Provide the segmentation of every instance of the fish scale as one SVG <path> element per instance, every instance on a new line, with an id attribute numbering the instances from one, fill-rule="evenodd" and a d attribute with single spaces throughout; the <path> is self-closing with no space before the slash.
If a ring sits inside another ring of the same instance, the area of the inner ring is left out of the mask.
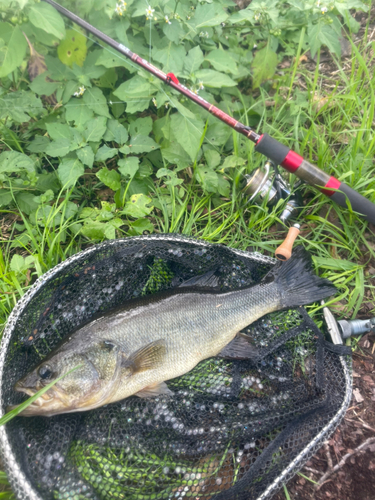
<path id="1" fill-rule="evenodd" d="M 277 310 L 308 304 L 334 294 L 336 289 L 329 281 L 318 277 L 312 271 L 311 256 L 300 246 L 289 261 L 277 265 L 257 285 L 224 293 L 217 290 L 217 281 L 212 272 L 190 280 L 195 286 L 186 286 L 146 296 L 142 298 L 129 301 L 72 333 L 66 340 L 45 358 L 43 362 L 17 383 L 15 389 L 30 395 L 53 380 L 64 375 L 55 385 L 22 412 L 23 416 L 40 415 L 50 416 L 57 414 L 88 410 L 132 396 L 149 397 L 164 394 L 174 395 L 164 382 L 191 371 L 200 361 L 219 354 L 231 358 L 252 357 L 256 352 L 256 346 L 252 345 L 249 338 L 238 333 L 248 325 L 264 315 Z"/>

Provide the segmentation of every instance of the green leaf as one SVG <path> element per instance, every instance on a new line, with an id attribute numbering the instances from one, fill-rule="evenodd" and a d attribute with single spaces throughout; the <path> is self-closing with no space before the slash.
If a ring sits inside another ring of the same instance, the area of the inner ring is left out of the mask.
<path id="1" fill-rule="evenodd" d="M 36 77 L 29 85 L 30 89 L 34 92 L 39 95 L 49 96 L 56 91 L 60 84 L 57 82 L 52 82 L 47 80 L 49 75 L 45 72 Z"/>
<path id="2" fill-rule="evenodd" d="M 125 67 L 131 74 L 138 70 L 123 56 L 115 52 L 108 53 L 108 50 L 103 50 L 99 56 L 95 64 L 103 66 L 106 68 L 121 67 Z"/>
<path id="3" fill-rule="evenodd" d="M 209 168 L 213 169 L 214 168 L 220 164 L 221 158 L 220 154 L 217 151 L 213 150 L 209 149 L 211 150 L 205 150 L 204 155 L 205 157 Z"/>
<path id="4" fill-rule="evenodd" d="M 208 54 L 205 58 L 208 62 L 209 61 L 216 70 L 224 72 L 229 72 L 233 74 L 236 74 L 238 70 L 235 60 L 231 57 L 231 53 L 227 51 L 220 49 L 215 49 Z"/>
<path id="5" fill-rule="evenodd" d="M 19 91 L 7 94 L 3 97 L 2 97 L 0 109 L 0 119 L 5 118 L 12 118 L 15 122 L 20 123 L 26 122 L 30 120 L 30 118 L 38 116 L 44 112 L 43 105 L 40 99 L 35 96 L 31 91 Z"/>
<path id="6" fill-rule="evenodd" d="M 218 180 L 218 193 L 223 196 L 225 197 L 229 197 L 230 195 L 230 184 L 222 175 L 218 174 L 217 176 Z"/>
<path id="7" fill-rule="evenodd" d="M 98 116 L 88 122 L 85 129 L 83 130 L 83 134 L 87 142 L 88 140 L 93 142 L 100 141 L 104 134 L 106 130 L 106 124 L 107 118 L 100 116 Z"/>
<path id="8" fill-rule="evenodd" d="M 183 149 L 181 145 L 175 141 L 170 143 L 167 147 L 162 148 L 161 151 L 163 157 L 168 163 L 177 165 L 180 168 L 187 168 L 191 163 L 190 157 L 187 152 Z"/>
<path id="9" fill-rule="evenodd" d="M 277 54 L 271 50 L 268 43 L 267 46 L 257 52 L 254 58 L 252 63 L 253 83 L 253 89 L 258 88 L 262 83 L 271 78 L 272 78 L 275 73 L 277 65 Z"/>
<path id="10" fill-rule="evenodd" d="M 99 222 L 100 221 L 87 220 L 83 226 L 81 230 L 81 234 L 91 240 L 102 240 L 106 238 L 106 234 L 105 234 L 107 223 Z"/>
<path id="11" fill-rule="evenodd" d="M 74 78 L 74 74 L 71 69 L 62 63 L 57 57 L 53 57 L 49 55 L 45 55 L 45 62 L 47 66 L 50 77 L 54 80 L 63 81 L 70 80 Z"/>
<path id="12" fill-rule="evenodd" d="M 0 192 L 0 207 L 9 205 L 12 202 L 13 198 L 12 193 L 9 191 L 4 190 L 6 189 L 1 189 Z"/>
<path id="13" fill-rule="evenodd" d="M 0 22 L 0 28 L 1 38 L 4 40 L 5 44 L 0 50 L 0 77 L 5 77 L 11 73 L 19 66 L 20 66 L 25 56 L 27 47 L 27 43 L 19 27 L 17 25 L 14 29 L 9 23 Z"/>
<path id="14" fill-rule="evenodd" d="M 184 69 L 188 75 L 192 75 L 196 70 L 198 70 L 204 60 L 203 52 L 199 46 L 199 45 L 193 48 L 194 49 L 189 50 L 188 55 L 184 60 Z"/>
<path id="15" fill-rule="evenodd" d="M 117 143 L 117 144 L 121 145 L 125 144 L 128 139 L 128 133 L 126 129 L 118 120 L 110 119 L 107 123 L 107 128 L 106 132 L 104 136 L 104 140 Z"/>
<path id="16" fill-rule="evenodd" d="M 233 154 L 226 157 L 224 162 L 220 170 L 223 171 L 228 168 L 234 168 L 238 166 L 241 166 L 245 164 L 245 160 Z"/>
<path id="17" fill-rule="evenodd" d="M 66 121 L 69 122 L 73 121 L 78 129 L 82 129 L 85 124 L 89 121 L 93 119 L 94 115 L 93 111 L 86 106 L 79 99 L 73 98 L 65 105 L 65 112 Z"/>
<path id="18" fill-rule="evenodd" d="M 139 168 L 139 159 L 138 157 L 134 157 L 132 156 L 118 161 L 119 169 L 120 172 L 123 176 L 133 178 L 134 176 L 137 172 Z"/>
<path id="19" fill-rule="evenodd" d="M 49 138 L 44 136 L 36 136 L 36 138 L 28 145 L 27 150 L 31 152 L 32 153 L 42 153 L 46 150 L 45 149 L 50 142 Z"/>
<path id="20" fill-rule="evenodd" d="M 46 146 L 45 151 L 46 154 L 53 157 L 61 157 L 65 156 L 70 152 L 71 148 L 71 139 L 61 138 L 61 139 L 54 141 L 51 142 Z"/>
<path id="21" fill-rule="evenodd" d="M 48 33 L 55 35 L 58 39 L 63 39 L 65 35 L 65 29 L 64 22 L 60 14 L 50 5 L 46 3 L 42 3 L 35 4 L 30 7 L 29 18 L 30 22 L 38 28 L 42 29 Z"/>
<path id="22" fill-rule="evenodd" d="M 75 151 L 79 159 L 83 164 L 89 166 L 87 167 L 92 168 L 95 156 L 93 151 L 91 147 L 90 146 L 86 146 L 82 148 Z"/>
<path id="23" fill-rule="evenodd" d="M 352 271 L 358 268 L 358 264 L 354 262 L 343 259 L 337 259 L 321 257 L 317 257 L 313 256 L 314 264 L 320 268 L 327 269 L 348 271 Z"/>
<path id="24" fill-rule="evenodd" d="M 12 257 L 10 264 L 10 268 L 13 272 L 21 274 L 22 273 L 34 265 L 34 257 L 32 256 L 27 256 L 26 258 L 20 255 L 16 254 Z"/>
<path id="25" fill-rule="evenodd" d="M 87 88 L 83 96 L 83 103 L 97 115 L 104 116 L 108 118 L 112 118 L 110 116 L 106 99 L 102 91 L 97 87 L 93 87 L 91 88 Z"/>
<path id="26" fill-rule="evenodd" d="M 205 140 L 210 144 L 216 146 L 220 146 L 224 145 L 232 134 L 231 129 L 225 124 L 216 120 L 213 124 L 208 127 L 205 137 Z"/>
<path id="27" fill-rule="evenodd" d="M 47 132 L 52 140 L 58 140 L 62 138 L 72 140 L 73 136 L 71 131 L 68 125 L 55 122 L 50 122 L 52 123 L 46 123 Z"/>
<path id="28" fill-rule="evenodd" d="M 86 37 L 82 34 L 76 30 L 68 29 L 64 38 L 60 43 L 57 49 L 57 53 L 59 58 L 62 63 L 70 67 L 72 67 L 74 63 L 81 67 L 85 60 L 87 52 Z"/>
<path id="29" fill-rule="evenodd" d="M 87 56 L 84 60 L 83 66 L 79 65 L 73 65 L 72 70 L 79 82 L 83 84 L 89 84 L 90 80 L 99 78 L 106 73 L 106 68 L 101 65 L 97 65 L 96 63 L 101 53 L 102 52 L 98 50 L 94 50 L 96 51 L 89 52 Z"/>
<path id="30" fill-rule="evenodd" d="M 310 46 L 311 56 L 314 57 L 317 51 L 322 45 L 326 45 L 330 51 L 334 52 L 339 58 L 341 55 L 341 46 L 337 35 L 333 28 L 329 25 L 319 23 L 315 25 L 309 25 L 308 30 L 308 34 L 310 42 Z"/>
<path id="31" fill-rule="evenodd" d="M 188 119 L 178 113 L 172 115 L 171 119 L 172 125 L 172 129 L 176 139 L 182 147 L 188 154 L 193 161 L 198 153 L 203 132 L 203 123 L 197 120 Z"/>
<path id="32" fill-rule="evenodd" d="M 153 206 L 147 206 L 152 202 L 151 198 L 142 194 L 135 194 L 131 196 L 130 201 L 126 202 L 125 207 L 122 213 L 132 217 L 137 218 L 143 217 L 150 214 L 154 208 Z"/>
<path id="33" fill-rule="evenodd" d="M 196 170 L 196 174 L 198 182 L 200 183 L 205 191 L 213 193 L 216 193 L 218 189 L 218 176 L 216 172 L 205 166 L 198 166 Z"/>
<path id="34" fill-rule="evenodd" d="M 25 192 L 20 192 L 15 197 L 18 205 L 21 211 L 26 214 L 29 215 L 34 211 L 35 211 L 38 206 L 38 204 L 34 201 L 35 195 L 31 193 Z"/>
<path id="35" fill-rule="evenodd" d="M 179 23 L 178 20 L 172 19 L 170 21 L 171 24 L 166 23 L 163 27 L 163 31 L 166 37 L 173 42 L 177 44 L 178 44 L 180 39 L 184 36 L 185 32 L 184 27 L 183 29 L 182 23 Z"/>
<path id="36" fill-rule="evenodd" d="M 138 135 L 139 136 L 132 137 L 131 140 L 131 144 L 129 144 L 129 147 L 132 154 L 138 154 L 151 151 L 159 148 L 160 147 L 152 138 L 148 136 Z"/>
<path id="37" fill-rule="evenodd" d="M 116 71 L 115 68 L 110 68 L 106 70 L 103 67 L 104 73 L 96 84 L 100 87 L 114 89 L 117 81 L 118 80 L 118 76 Z"/>
<path id="38" fill-rule="evenodd" d="M 153 225 L 148 219 L 144 218 L 139 218 L 138 220 L 132 221 L 129 229 L 128 234 L 131 236 L 135 236 L 140 235 L 144 233 L 144 231 L 149 231 L 147 232 L 152 233 L 154 229 Z"/>
<path id="39" fill-rule="evenodd" d="M 118 154 L 118 149 L 116 148 L 110 148 L 106 145 L 105 145 L 98 149 L 98 150 L 95 156 L 95 161 L 102 162 L 110 158 L 112 158 Z"/>
<path id="40" fill-rule="evenodd" d="M 208 69 L 203 69 L 196 72 L 196 76 L 205 86 L 215 88 L 230 87 L 235 86 L 238 84 L 227 75 L 223 73 L 214 70 Z"/>
<path id="41" fill-rule="evenodd" d="M 147 136 L 151 132 L 153 125 L 152 119 L 149 115 L 148 117 L 140 118 L 139 118 L 130 123 L 129 130 L 129 134 L 132 136 L 138 135 L 142 135 Z"/>
<path id="42" fill-rule="evenodd" d="M 33 160 L 28 156 L 24 154 L 13 151 L 6 151 L 0 154 L 0 174 L 5 173 L 12 173 L 22 171 L 26 171 L 29 173 L 35 173 L 35 165 Z"/>
<path id="43" fill-rule="evenodd" d="M 186 51 L 183 45 L 176 45 L 172 42 L 169 42 L 168 46 L 161 49 L 153 49 L 153 58 L 157 61 L 162 64 L 162 68 L 164 72 L 169 72 L 171 71 L 178 76 L 180 75 L 184 64 L 184 60 L 186 56 Z"/>
<path id="44" fill-rule="evenodd" d="M 209 4 L 199 4 L 196 9 L 194 19 L 194 25 L 196 30 L 206 27 L 212 27 L 217 26 L 228 18 L 228 14 L 224 11 L 222 6 L 218 3 L 213 3 Z"/>
<path id="45" fill-rule="evenodd" d="M 128 113 L 133 113 L 139 111 L 144 111 L 149 105 L 150 100 L 152 96 L 151 86 L 149 82 L 143 78 L 138 75 L 134 77 L 121 84 L 114 93 L 114 95 L 126 103 L 126 109 Z"/>
<path id="46" fill-rule="evenodd" d="M 115 191 L 116 191 L 121 188 L 120 175 L 119 173 L 114 170 L 109 170 L 105 167 L 96 173 L 96 175 L 106 186 Z"/>
<path id="47" fill-rule="evenodd" d="M 79 160 L 75 159 L 76 160 L 70 159 L 64 159 L 60 164 L 57 171 L 59 179 L 63 188 L 68 188 L 75 184 L 79 177 L 84 174 L 84 168 L 82 164 Z"/>

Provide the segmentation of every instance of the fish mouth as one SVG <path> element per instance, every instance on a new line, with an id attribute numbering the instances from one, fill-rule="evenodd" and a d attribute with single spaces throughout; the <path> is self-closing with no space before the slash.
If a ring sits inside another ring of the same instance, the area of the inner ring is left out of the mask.
<path id="1" fill-rule="evenodd" d="M 63 406 L 63 403 L 57 395 L 55 390 L 50 390 L 40 396 L 26 408 L 17 415 L 22 416 L 35 416 L 40 415 L 49 416 L 61 411 L 61 407 Z M 13 388 L 18 392 L 22 392 L 29 396 L 34 396 L 42 387 L 33 388 L 27 387 L 23 385 L 22 381 L 18 381 Z M 19 407 L 19 405 L 12 405 L 7 408 L 7 412 L 13 410 Z"/>

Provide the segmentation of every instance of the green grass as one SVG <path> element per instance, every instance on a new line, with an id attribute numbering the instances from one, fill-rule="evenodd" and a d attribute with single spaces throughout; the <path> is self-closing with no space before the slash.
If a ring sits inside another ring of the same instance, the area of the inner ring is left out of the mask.
<path id="1" fill-rule="evenodd" d="M 255 105 L 264 114 L 258 129 L 269 133 L 326 171 L 331 173 L 371 200 L 375 202 L 375 177 L 374 173 L 375 139 L 374 126 L 375 104 L 374 49 L 373 42 L 367 40 L 368 30 L 359 46 L 351 42 L 353 55 L 349 62 L 336 61 L 337 69 L 333 76 L 320 74 L 317 63 L 315 72 L 310 72 L 297 60 L 284 75 L 275 80 L 275 87 L 268 92 L 263 88 Z M 269 212 L 265 206 L 248 205 L 239 192 L 238 183 L 239 175 L 261 164 L 262 159 L 254 153 L 252 144 L 233 132 L 233 147 L 235 151 L 245 151 L 250 165 L 227 173 L 232 185 L 231 199 L 222 199 L 202 193 L 201 187 L 186 175 L 182 194 L 179 186 L 164 185 L 162 181 L 155 180 L 152 196 L 158 208 L 149 216 L 157 232 L 177 232 L 242 249 L 248 248 L 272 255 L 285 236 L 287 229 L 279 223 L 280 205 Z M 2 330 L 13 307 L 34 281 L 49 269 L 92 243 L 86 238 L 70 230 L 77 221 L 67 212 L 69 200 L 82 205 L 99 206 L 98 189 L 102 184 L 81 184 L 67 192 L 62 192 L 51 204 L 52 209 L 34 224 L 18 210 L 1 210 L 0 283 L 0 329 Z M 370 314 L 375 315 L 375 289 L 366 273 L 366 264 L 375 258 L 375 244 L 368 237 L 369 230 L 366 223 L 349 209 L 344 210 L 306 186 L 303 192 L 308 202 L 300 217 L 303 231 L 298 240 L 312 253 L 318 272 L 337 285 L 339 292 L 329 304 L 334 308 L 339 300 L 338 316 L 354 318 L 365 303 L 372 305 Z M 28 237 L 14 249 L 20 231 L 6 221 L 15 214 L 21 217 L 19 221 Z M 33 263 L 24 269 L 11 264 L 15 253 L 33 256 Z M 121 237 L 131 234 L 126 230 L 119 229 L 116 236 Z M 2 492 L 0 497 L 9 500 L 13 497 L 10 492 Z M 308 309 L 314 316 L 320 307 L 314 306 Z M 5 474 L 0 472 L 0 484 L 6 484 Z M 276 102 L 274 106 L 266 106 L 269 100 Z M 290 495 L 284 486 L 286 498 Z M 296 182 L 291 175 L 289 181 Z"/>

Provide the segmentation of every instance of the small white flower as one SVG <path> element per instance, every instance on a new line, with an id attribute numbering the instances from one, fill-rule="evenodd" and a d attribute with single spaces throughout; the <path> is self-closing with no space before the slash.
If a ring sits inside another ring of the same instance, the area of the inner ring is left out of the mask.
<path id="1" fill-rule="evenodd" d="M 319 7 L 321 3 L 321 0 L 319 0 L 316 2 L 316 6 Z"/>
<path id="2" fill-rule="evenodd" d="M 204 32 L 200 32 L 199 35 L 199 37 L 204 37 L 205 36 Z"/>
<path id="3" fill-rule="evenodd" d="M 171 21 L 169 19 L 167 15 L 164 17 L 166 23 L 170 25 L 171 23 Z"/>
<path id="4" fill-rule="evenodd" d="M 321 9 L 321 13 L 324 14 L 328 11 L 327 7 L 322 7 Z"/>
<path id="5" fill-rule="evenodd" d="M 189 16 L 187 16 L 187 20 L 190 20 L 192 18 Z"/>
<path id="6" fill-rule="evenodd" d="M 152 9 L 151 6 L 148 6 L 147 10 L 146 8 L 146 14 L 147 18 L 152 17 L 154 12 L 155 12 L 155 9 Z"/>
<path id="7" fill-rule="evenodd" d="M 258 13 L 254 15 L 255 22 L 256 20 L 257 22 L 260 18 L 260 14 Z"/>
<path id="8" fill-rule="evenodd" d="M 155 107 L 157 107 L 157 102 L 155 98 L 156 97 L 152 98 L 152 101 Z"/>
<path id="9" fill-rule="evenodd" d="M 165 105 L 166 110 L 169 106 L 169 102 L 166 102 Z"/>
<path id="10" fill-rule="evenodd" d="M 73 94 L 75 97 L 79 97 L 83 95 L 86 89 L 83 85 L 79 87 L 78 91 L 77 91 Z"/>
<path id="11" fill-rule="evenodd" d="M 199 81 L 199 90 L 203 90 L 204 88 L 203 82 L 201 81 Z"/>
<path id="12" fill-rule="evenodd" d="M 120 0 L 119 3 L 116 4 L 115 11 L 119 16 L 122 16 L 124 11 L 126 11 L 126 7 L 127 3 L 122 0 Z"/>

